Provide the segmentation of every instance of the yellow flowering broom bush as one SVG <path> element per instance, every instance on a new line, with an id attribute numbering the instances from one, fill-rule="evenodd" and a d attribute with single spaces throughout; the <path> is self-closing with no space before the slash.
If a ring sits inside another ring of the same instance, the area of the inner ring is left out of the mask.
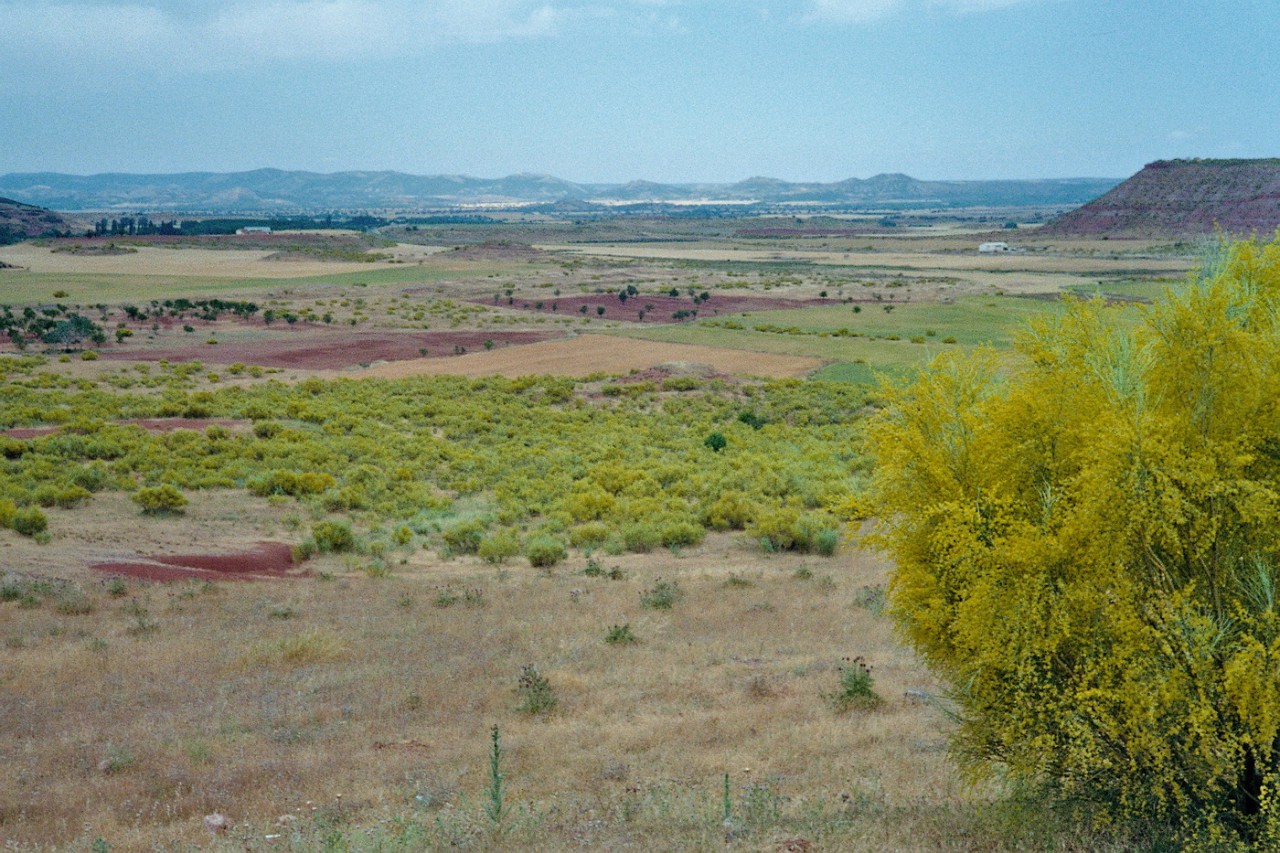
<path id="1" fill-rule="evenodd" d="M 876 467 L 868 505 L 883 519 L 872 538 L 896 557 L 890 607 L 907 639 L 950 683 L 961 724 L 954 751 L 976 775 L 1001 773 L 1089 806 L 1091 813 L 1205 845 L 1280 845 L 1280 610 L 1280 238 L 1224 245 L 1198 276 L 1145 313 L 1138 324 L 1121 324 L 1098 302 L 1076 302 L 1063 317 L 1042 319 L 1020 336 L 1021 368 L 999 372 L 993 353 L 941 358 L 909 387 L 887 391 L 887 406 L 866 428 Z"/>

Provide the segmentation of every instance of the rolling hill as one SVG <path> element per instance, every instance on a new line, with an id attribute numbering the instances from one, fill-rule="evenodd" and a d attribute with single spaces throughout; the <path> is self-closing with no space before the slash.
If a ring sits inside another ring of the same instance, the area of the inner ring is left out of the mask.
<path id="1" fill-rule="evenodd" d="M 60 215 L 50 210 L 0 197 L 0 245 L 18 242 L 30 238 L 66 232 L 70 227 L 70 223 Z"/>

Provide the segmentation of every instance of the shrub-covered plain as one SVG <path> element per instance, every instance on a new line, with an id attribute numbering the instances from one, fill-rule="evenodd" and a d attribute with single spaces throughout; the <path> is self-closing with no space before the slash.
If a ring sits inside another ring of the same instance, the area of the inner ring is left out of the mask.
<path id="1" fill-rule="evenodd" d="M 69 506 L 103 489 L 174 488 L 196 502 L 202 489 L 238 489 L 300 502 L 319 511 L 350 514 L 369 524 L 392 520 L 438 540 L 451 553 L 479 553 L 494 562 L 513 555 L 511 536 L 528 537 L 531 558 L 545 566 L 554 563 L 561 542 L 625 552 L 696 545 L 707 530 L 746 529 L 770 548 L 832 552 L 836 522 L 827 509 L 865 469 L 856 447 L 867 391 L 855 386 L 787 381 L 683 392 L 648 391 L 612 397 L 589 393 L 588 384 L 560 378 L 484 379 L 441 377 L 389 381 L 275 382 L 198 392 L 183 387 L 186 372 L 171 370 L 172 380 L 140 391 L 55 386 L 34 360 L 6 359 L 6 382 L 0 389 L 3 427 L 56 427 L 51 435 L 4 439 L 0 451 L 0 497 L 23 507 L 48 499 Z M 245 420 L 243 430 L 216 426 L 156 433 L 117 420 L 165 416 Z M 703 439 L 712 431 L 729 439 L 721 452 L 710 451 Z M 765 422 L 759 429 L 739 417 L 745 410 Z"/>

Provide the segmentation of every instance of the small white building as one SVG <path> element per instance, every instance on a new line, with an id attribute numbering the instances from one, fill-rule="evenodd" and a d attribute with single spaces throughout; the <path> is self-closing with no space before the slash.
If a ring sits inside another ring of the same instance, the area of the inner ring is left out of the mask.
<path id="1" fill-rule="evenodd" d="M 237 229 L 236 234 L 238 235 L 261 234 L 272 234 L 272 229 L 268 226 L 248 226 Z"/>
<path id="2" fill-rule="evenodd" d="M 979 253 L 1002 253 L 1012 251 L 1006 242 L 986 242 L 979 245 L 978 250 Z"/>

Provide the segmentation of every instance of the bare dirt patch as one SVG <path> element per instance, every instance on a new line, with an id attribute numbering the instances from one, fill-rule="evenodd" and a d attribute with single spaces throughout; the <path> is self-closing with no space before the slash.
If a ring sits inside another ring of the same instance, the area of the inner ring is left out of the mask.
<path id="1" fill-rule="evenodd" d="M 127 492 L 105 491 L 96 493 L 91 501 L 74 509 L 45 508 L 52 540 L 45 545 L 7 530 L 0 530 L 0 572 L 9 567 L 42 577 L 71 580 L 102 574 L 88 569 L 94 563 L 143 563 L 150 569 L 165 568 L 154 556 L 223 555 L 256 551 L 261 542 L 296 543 L 303 536 L 294 524 L 284 524 L 281 519 L 298 509 L 292 506 L 274 506 L 265 499 L 248 495 L 242 490 L 194 490 L 187 493 L 190 503 L 182 515 L 149 517 L 141 514 Z M 307 564 L 313 571 L 319 565 L 331 570 L 336 567 L 317 557 Z"/>
<path id="2" fill-rule="evenodd" d="M 578 377 L 599 373 L 625 373 L 671 362 L 693 362 L 705 364 L 717 372 L 738 376 L 799 377 L 822 366 L 823 362 L 813 358 L 693 345 L 658 342 L 597 335 L 582 336 L 486 352 L 469 353 L 452 359 L 417 359 L 378 366 L 356 373 L 358 377 L 397 378 L 418 375 L 452 374 L 470 376 L 500 375 L 510 377 L 538 374 Z"/>
<path id="3" fill-rule="evenodd" d="M 544 341 L 557 336 L 555 332 L 529 331 L 467 330 L 430 332 L 344 332 L 311 327 L 280 331 L 272 337 L 253 340 L 221 339 L 217 346 L 195 343 L 185 345 L 102 350 L 99 357 L 105 360 L 182 362 L 196 360 L 213 364 L 240 363 L 291 369 L 336 370 L 371 364 L 378 361 L 435 360 L 483 349 L 486 341 L 492 341 L 495 349 Z"/>
<path id="4" fill-rule="evenodd" d="M 123 575 L 144 580 L 160 582 L 194 580 L 245 580 L 286 577 L 294 567 L 291 547 L 285 543 L 261 542 L 249 551 L 223 554 L 166 555 L 143 557 L 133 560 L 95 562 L 89 566 L 97 571 L 112 575 Z"/>

